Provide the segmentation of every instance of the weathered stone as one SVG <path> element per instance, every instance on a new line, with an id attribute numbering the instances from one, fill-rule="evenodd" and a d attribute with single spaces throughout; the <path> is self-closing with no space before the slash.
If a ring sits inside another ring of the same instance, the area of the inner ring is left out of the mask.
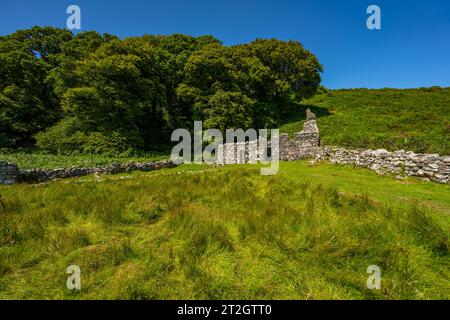
<path id="1" fill-rule="evenodd" d="M 374 151 L 371 153 L 375 156 L 385 156 L 389 154 L 389 152 L 385 149 L 378 149 Z"/>
<path id="2" fill-rule="evenodd" d="M 439 169 L 439 165 L 435 163 L 432 163 L 428 165 L 429 168 L 437 170 Z"/>
<path id="3" fill-rule="evenodd" d="M 18 179 L 19 175 L 19 171 L 17 165 L 14 164 L 9 162 L 4 161 L 0 161 L 0 184 L 7 184 L 5 185 L 14 184 Z"/>
<path id="4" fill-rule="evenodd" d="M 424 176 L 425 174 L 425 172 L 421 169 L 420 168 L 417 172 L 417 175 L 420 176 Z"/>
<path id="5" fill-rule="evenodd" d="M 308 108 L 306 111 L 306 119 L 309 120 L 314 120 L 316 119 L 316 115 Z"/>

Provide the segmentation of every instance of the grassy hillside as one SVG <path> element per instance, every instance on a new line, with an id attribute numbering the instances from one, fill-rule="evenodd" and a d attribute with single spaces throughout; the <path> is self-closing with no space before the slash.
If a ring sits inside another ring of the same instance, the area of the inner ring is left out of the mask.
<path id="1" fill-rule="evenodd" d="M 185 166 L 148 173 L 135 173 L 127 175 L 103 176 L 100 182 L 93 177 L 66 180 L 37 185 L 20 184 L 8 187 L 0 187 L 0 192 L 7 208 L 7 230 L 1 229 L 0 264 L 0 299 L 21 298 L 62 298 L 183 299 L 200 298 L 256 299 L 265 298 L 312 299 L 450 299 L 450 256 L 449 252 L 450 202 L 449 186 L 411 180 L 399 181 L 377 175 L 369 170 L 323 164 L 311 166 L 305 162 L 281 163 L 281 172 L 273 177 L 261 176 L 257 168 L 249 165 L 214 168 L 203 166 Z M 80 265 L 82 274 L 82 290 L 78 292 L 66 290 L 66 268 L 71 264 Z M 366 289 L 367 267 L 374 264 L 382 269 L 382 290 Z"/>
<path id="2" fill-rule="evenodd" d="M 430 153 L 450 154 L 450 88 L 433 87 L 420 89 L 393 89 L 371 90 L 366 89 L 334 90 L 314 97 L 303 102 L 300 107 L 301 112 L 289 119 L 285 125 L 281 127 L 281 132 L 293 133 L 301 130 L 304 117 L 304 112 L 308 106 L 319 116 L 318 125 L 321 132 L 322 143 L 332 145 L 356 148 L 385 148 L 392 151 L 402 149 Z"/>

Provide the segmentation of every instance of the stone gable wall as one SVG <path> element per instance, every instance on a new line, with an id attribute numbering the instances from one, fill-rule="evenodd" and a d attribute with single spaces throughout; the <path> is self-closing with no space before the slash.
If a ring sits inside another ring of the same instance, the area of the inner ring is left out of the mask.
<path id="1" fill-rule="evenodd" d="M 314 158 L 319 149 L 320 138 L 315 116 L 308 108 L 307 113 L 307 117 L 302 131 L 295 133 L 293 139 L 289 139 L 288 134 L 280 134 L 279 145 L 279 154 L 280 160 L 290 161 L 310 158 Z M 266 158 L 266 150 L 260 150 L 259 146 L 262 145 L 272 149 L 269 142 L 265 143 L 266 141 L 260 138 L 258 140 L 252 141 L 232 143 L 227 143 L 219 146 L 217 154 L 217 164 L 255 163 L 260 160 Z"/>

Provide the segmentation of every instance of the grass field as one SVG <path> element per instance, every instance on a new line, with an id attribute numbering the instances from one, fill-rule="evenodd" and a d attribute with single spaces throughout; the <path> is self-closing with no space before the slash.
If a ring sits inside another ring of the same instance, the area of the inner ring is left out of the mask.
<path id="1" fill-rule="evenodd" d="M 450 186 L 412 180 L 400 181 L 377 175 L 369 170 L 323 164 L 310 165 L 306 162 L 281 163 L 280 173 L 270 177 L 260 175 L 257 167 L 247 165 L 213 168 L 206 166 L 186 166 L 147 173 L 138 172 L 126 175 L 104 175 L 99 182 L 92 176 L 34 185 L 22 184 L 0 188 L 0 192 L 7 208 L 7 228 L 2 227 L 0 254 L 0 298 L 128 299 L 446 299 L 450 299 Z M 69 291 L 66 287 L 66 267 L 72 264 L 80 265 L 82 275 L 82 291 Z M 382 273 L 381 290 L 366 289 L 367 270 L 368 265 L 379 265 Z"/>
<path id="2" fill-rule="evenodd" d="M 450 88 L 433 87 L 420 89 L 390 89 L 370 90 L 366 89 L 334 90 L 315 96 L 299 105 L 302 111 L 287 119 L 285 125 L 281 127 L 281 132 L 292 133 L 302 130 L 304 112 L 308 107 L 318 115 L 318 124 L 321 134 L 321 140 L 323 144 L 355 148 L 385 148 L 392 151 L 400 149 L 410 150 L 423 153 L 439 153 L 444 156 L 450 154 Z"/>
<path id="3" fill-rule="evenodd" d="M 260 176 L 258 167 L 247 165 L 228 166 L 219 168 L 189 165 L 147 173 L 94 176 L 37 184 L 20 184 L 0 187 L 0 193 L 7 209 L 6 216 L 0 211 L 0 299 L 276 299 L 450 299 L 450 186 L 409 179 L 401 181 L 377 175 L 373 171 L 323 163 L 312 164 L 306 162 L 282 162 L 279 174 L 271 177 Z M 291 134 L 301 130 L 306 107 L 317 114 L 322 144 L 359 148 L 405 149 L 420 152 L 450 154 L 450 88 L 425 88 L 427 89 L 333 90 L 302 102 L 294 116 L 288 118 L 280 130 Z M 146 162 L 167 158 L 167 153 L 151 153 L 138 157 L 115 157 L 96 155 L 66 156 L 19 152 L 0 152 L 0 159 L 17 163 L 21 169 L 100 166 L 118 162 Z M 80 265 L 82 274 L 82 291 L 71 291 L 66 288 L 66 268 L 73 264 Z M 382 272 L 382 290 L 366 289 L 367 269 L 368 265 L 379 265 Z"/>

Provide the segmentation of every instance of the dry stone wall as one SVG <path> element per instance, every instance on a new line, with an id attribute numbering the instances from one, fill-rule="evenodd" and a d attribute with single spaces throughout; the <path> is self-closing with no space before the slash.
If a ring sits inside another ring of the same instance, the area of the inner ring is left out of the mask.
<path id="1" fill-rule="evenodd" d="M 158 170 L 164 168 L 169 168 L 177 166 L 172 161 L 168 160 L 162 160 L 162 161 L 143 163 L 123 163 L 113 164 L 106 166 L 83 168 L 42 169 L 18 170 L 17 166 L 12 164 L 5 165 L 3 162 L 0 162 L 0 184 L 11 184 L 19 181 L 26 182 L 43 182 L 51 180 L 67 178 L 79 177 L 91 174 L 103 174 L 107 173 L 112 174 L 124 172 L 129 172 L 138 170 L 143 171 L 147 171 Z"/>
<path id="2" fill-rule="evenodd" d="M 324 147 L 316 154 L 315 158 L 319 160 L 328 160 L 332 163 L 355 165 L 355 166 L 368 168 L 380 174 L 394 174 L 398 178 L 402 178 L 407 176 L 416 177 L 422 180 L 432 181 L 445 184 L 450 182 L 450 156 L 441 156 L 438 154 L 417 154 L 411 151 L 400 150 L 391 152 L 384 149 L 372 150 L 351 150 L 343 148 L 333 147 Z"/>

